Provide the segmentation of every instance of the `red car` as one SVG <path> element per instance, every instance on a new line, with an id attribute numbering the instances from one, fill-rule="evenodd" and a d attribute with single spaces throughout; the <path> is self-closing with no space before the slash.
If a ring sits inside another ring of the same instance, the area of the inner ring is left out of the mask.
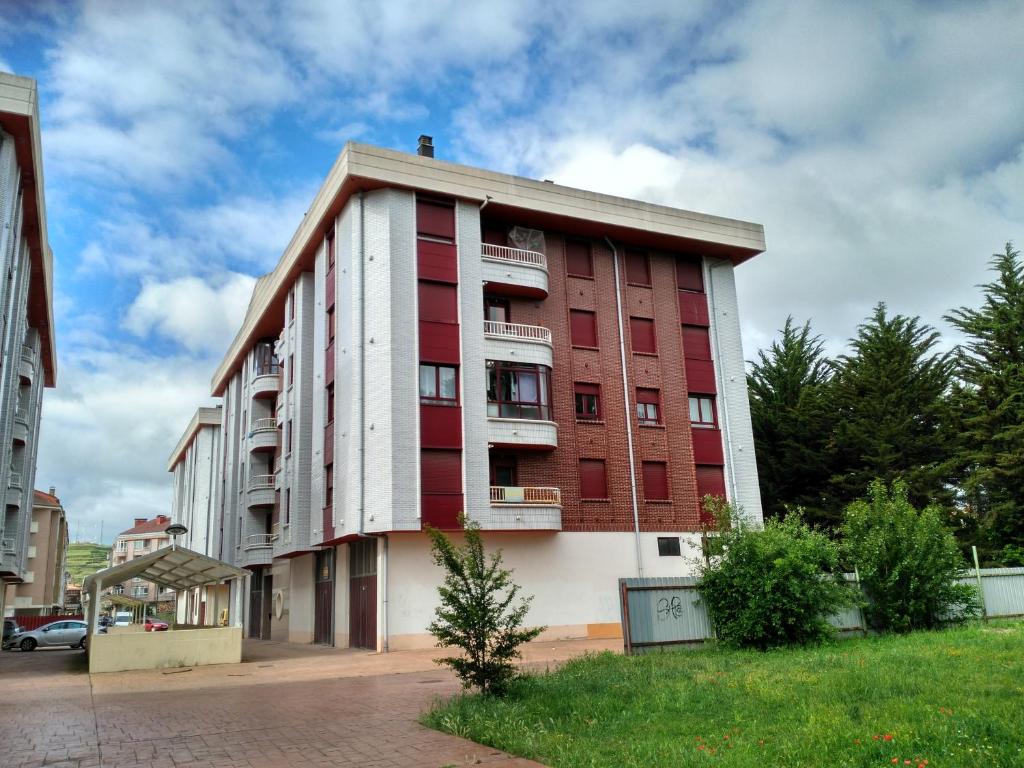
<path id="1" fill-rule="evenodd" d="M 145 618 L 144 630 L 148 632 L 153 631 L 168 631 L 168 623 L 156 620 L 151 617 Z"/>

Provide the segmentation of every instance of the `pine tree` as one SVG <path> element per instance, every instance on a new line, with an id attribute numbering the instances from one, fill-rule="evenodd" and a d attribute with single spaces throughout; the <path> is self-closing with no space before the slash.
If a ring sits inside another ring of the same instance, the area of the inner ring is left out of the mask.
<path id="1" fill-rule="evenodd" d="M 824 354 L 821 337 L 812 335 L 809 321 L 797 328 L 791 316 L 786 319 L 781 338 L 773 342 L 767 351 L 759 351 L 757 361 L 752 361 L 747 379 L 762 501 L 765 514 L 781 520 L 788 507 L 804 507 L 804 519 L 811 523 L 831 527 L 839 516 L 830 516 L 824 508 L 822 492 L 830 474 L 827 451 L 830 428 L 827 407 L 827 387 L 830 377 L 830 364 Z"/>
<path id="2" fill-rule="evenodd" d="M 988 559 L 1016 564 L 1024 555 L 1024 269 L 1019 252 L 1008 242 L 1003 253 L 994 254 L 990 264 L 997 277 L 992 282 L 982 285 L 983 303 L 979 309 L 963 307 L 952 311 L 944 318 L 969 339 L 957 352 L 958 375 L 963 383 L 960 457 L 965 468 L 963 479 L 964 499 L 969 512 L 977 521 L 980 547 Z"/>
<path id="3" fill-rule="evenodd" d="M 830 393 L 836 419 L 831 453 L 836 470 L 829 483 L 832 496 L 831 509 L 838 515 L 847 504 L 860 497 L 871 481 L 877 478 L 888 484 L 900 477 L 910 490 L 910 502 L 922 507 L 933 500 L 950 501 L 949 482 L 953 475 L 954 450 L 948 427 L 953 364 L 951 355 L 934 352 L 940 334 L 916 317 L 888 316 L 885 303 L 879 303 L 851 341 L 852 352 L 837 359 Z"/>

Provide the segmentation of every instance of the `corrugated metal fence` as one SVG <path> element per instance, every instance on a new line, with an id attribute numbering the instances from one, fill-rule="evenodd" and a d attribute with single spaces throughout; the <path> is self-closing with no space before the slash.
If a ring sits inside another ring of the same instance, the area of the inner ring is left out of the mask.
<path id="1" fill-rule="evenodd" d="M 670 578 L 619 578 L 621 615 L 626 653 L 641 653 L 666 646 L 699 644 L 715 636 L 706 610 L 699 596 L 697 577 L 674 577 Z M 994 568 L 971 572 L 959 581 L 976 585 L 980 574 L 985 618 L 1024 616 L 1024 568 Z M 863 619 L 860 609 L 851 608 L 828 619 L 841 633 L 863 632 Z M 845 574 L 848 582 L 856 582 L 854 574 Z"/>

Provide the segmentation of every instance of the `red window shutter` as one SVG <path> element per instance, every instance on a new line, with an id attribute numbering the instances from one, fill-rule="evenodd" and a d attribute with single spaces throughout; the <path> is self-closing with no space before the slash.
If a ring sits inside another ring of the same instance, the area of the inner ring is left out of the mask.
<path id="1" fill-rule="evenodd" d="M 632 348 L 634 352 L 651 353 L 656 353 L 657 349 L 655 337 L 654 321 L 649 319 L 630 317 L 630 327 Z"/>
<path id="2" fill-rule="evenodd" d="M 433 450 L 423 449 L 421 453 L 421 493 L 426 494 L 457 494 L 462 492 L 462 472 L 461 451 L 453 450 Z"/>
<path id="3" fill-rule="evenodd" d="M 455 219 L 454 206 L 432 201 L 421 200 L 417 202 L 417 234 L 453 240 L 455 235 Z"/>
<path id="4" fill-rule="evenodd" d="M 670 499 L 668 487 L 667 466 L 665 462 L 644 461 L 642 465 L 643 488 L 645 500 L 666 500 Z"/>
<path id="5" fill-rule="evenodd" d="M 696 465 L 696 473 L 698 496 L 702 500 L 705 495 L 720 497 L 725 497 L 725 486 L 724 471 L 722 466 L 708 465 Z"/>
<path id="6" fill-rule="evenodd" d="M 567 240 L 565 246 L 567 266 L 567 272 L 572 275 L 588 277 L 593 277 L 593 266 L 591 250 L 589 244 L 583 241 Z"/>
<path id="7" fill-rule="evenodd" d="M 649 261 L 647 253 L 642 251 L 626 250 L 625 255 L 627 283 L 646 286 L 650 286 L 651 284 Z"/>
<path id="8" fill-rule="evenodd" d="M 652 403 L 656 405 L 659 404 L 659 390 L 655 389 L 648 389 L 638 388 L 636 391 L 636 401 L 639 403 Z"/>
<path id="9" fill-rule="evenodd" d="M 482 238 L 484 243 L 493 245 L 504 246 L 508 245 L 507 233 L 504 229 L 493 227 L 485 227 Z"/>
<path id="10" fill-rule="evenodd" d="M 677 275 L 677 283 L 679 290 L 702 292 L 704 291 L 701 263 L 699 260 L 695 260 L 683 258 L 678 258 L 676 263 Z"/>
<path id="11" fill-rule="evenodd" d="M 570 310 L 570 319 L 571 342 L 574 346 L 597 347 L 596 317 L 595 313 L 581 310 Z"/>
<path id="12" fill-rule="evenodd" d="M 453 285 L 420 281 L 418 285 L 419 305 L 419 320 L 426 321 L 448 323 L 458 323 L 457 288 Z"/>
<path id="13" fill-rule="evenodd" d="M 682 325 L 682 332 L 684 357 L 688 359 L 711 360 L 711 345 L 708 328 L 698 326 Z"/>
<path id="14" fill-rule="evenodd" d="M 600 388 L 598 384 L 582 383 L 577 382 L 574 386 L 575 393 L 583 394 L 598 395 Z"/>
<path id="15" fill-rule="evenodd" d="M 603 499 L 608 498 L 607 491 L 606 468 L 604 460 L 580 460 L 579 464 L 580 486 L 580 493 L 582 499 Z"/>

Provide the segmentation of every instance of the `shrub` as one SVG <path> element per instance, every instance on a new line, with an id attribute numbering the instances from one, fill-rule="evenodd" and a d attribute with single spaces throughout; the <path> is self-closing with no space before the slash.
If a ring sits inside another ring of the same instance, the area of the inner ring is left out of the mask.
<path id="1" fill-rule="evenodd" d="M 517 599 L 520 587 L 512 581 L 512 572 L 502 567 L 501 550 L 486 558 L 478 524 L 464 521 L 465 543 L 460 549 L 444 533 L 428 527 L 434 561 L 445 570 L 444 583 L 438 588 L 441 603 L 428 629 L 436 637 L 438 647 L 458 647 L 465 655 L 445 657 L 436 661 L 452 668 L 467 688 L 475 687 L 484 695 L 502 695 L 517 673 L 511 659 L 520 657 L 519 645 L 537 637 L 546 627 L 523 629 L 522 625 L 533 597 Z"/>
<path id="2" fill-rule="evenodd" d="M 709 559 L 701 568 L 700 593 L 719 639 L 731 645 L 763 649 L 794 644 L 807 645 L 834 636 L 835 630 L 827 621 L 828 617 L 854 602 L 853 594 L 838 572 L 839 554 L 837 545 L 821 532 L 810 529 L 797 513 L 790 513 L 782 521 L 768 520 L 763 530 L 753 528 L 726 507 L 717 513 L 730 512 L 731 524 L 720 529 L 721 555 Z"/>
<path id="3" fill-rule="evenodd" d="M 896 479 L 888 489 L 883 481 L 875 480 L 869 485 L 867 498 L 851 503 L 845 510 L 842 532 L 844 539 L 844 558 L 858 569 L 863 590 L 868 600 L 864 610 L 867 623 L 877 630 L 903 632 L 921 628 L 934 628 L 946 623 L 962 621 L 978 614 L 979 607 L 975 586 L 955 582 L 967 566 L 952 532 L 946 525 L 941 510 L 937 505 L 930 505 L 919 511 L 908 501 L 908 489 L 903 481 Z"/>

